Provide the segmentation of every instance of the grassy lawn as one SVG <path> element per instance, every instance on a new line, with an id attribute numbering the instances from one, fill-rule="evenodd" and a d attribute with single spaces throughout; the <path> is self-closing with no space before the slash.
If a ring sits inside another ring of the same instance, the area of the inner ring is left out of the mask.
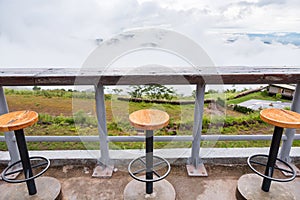
<path id="1" fill-rule="evenodd" d="M 266 100 L 275 101 L 290 102 L 290 100 L 284 99 L 278 99 L 274 96 L 270 96 L 266 93 L 268 92 L 257 92 L 250 94 L 246 96 L 241 97 L 236 99 L 229 99 L 227 102 L 228 106 L 230 104 L 239 104 L 239 103 L 253 99 Z M 228 96 L 233 97 L 232 93 L 231 95 Z"/>

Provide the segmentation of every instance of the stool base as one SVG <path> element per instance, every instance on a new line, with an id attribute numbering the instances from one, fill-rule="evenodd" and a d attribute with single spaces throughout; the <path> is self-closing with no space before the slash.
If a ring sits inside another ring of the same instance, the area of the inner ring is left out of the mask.
<path id="1" fill-rule="evenodd" d="M 61 185 L 59 181 L 57 179 L 50 177 L 42 177 L 35 179 L 35 181 L 37 189 L 37 193 L 34 195 L 29 195 L 28 192 L 27 188 L 25 183 L 11 184 L 9 183 L 0 185 L 0 192 L 1 190 L 0 200 L 8 200 L 6 199 L 15 200 L 23 199 L 26 200 L 33 200 L 31 199 L 38 200 L 53 199 L 58 200 L 62 199 L 61 189 Z"/>
<path id="2" fill-rule="evenodd" d="M 258 199 L 263 200 L 267 200 L 271 199 L 276 200 L 291 200 L 295 199 L 296 200 L 295 196 L 291 193 L 289 187 L 285 184 L 287 183 L 276 182 L 272 182 L 272 184 L 271 188 L 269 192 L 264 192 L 261 188 L 261 186 L 263 178 L 259 176 L 256 174 L 245 174 L 239 178 L 236 193 L 236 198 L 239 200 Z"/>
<path id="3" fill-rule="evenodd" d="M 288 163 L 295 171 L 296 173 L 296 177 L 299 177 L 300 176 L 300 172 L 299 168 L 292 163 Z M 276 162 L 276 166 L 283 169 L 288 170 L 290 169 L 287 167 L 287 166 L 280 162 Z M 284 171 L 282 171 L 282 174 L 286 176 L 286 177 L 290 177 L 293 175 Z"/>
<path id="4" fill-rule="evenodd" d="M 166 180 L 163 180 L 156 182 L 153 183 L 153 193 L 150 195 L 146 194 L 145 189 L 145 184 L 144 182 L 140 182 L 136 180 L 133 180 L 127 184 L 124 191 L 124 200 L 142 200 L 146 199 L 155 200 L 175 200 L 176 195 L 174 187 Z"/>

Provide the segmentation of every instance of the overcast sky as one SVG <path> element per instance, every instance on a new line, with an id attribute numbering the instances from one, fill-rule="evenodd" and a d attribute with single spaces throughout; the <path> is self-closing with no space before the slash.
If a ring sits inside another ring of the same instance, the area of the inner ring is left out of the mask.
<path id="1" fill-rule="evenodd" d="M 247 0 L 243 1 L 231 0 L 167 0 L 163 1 L 157 0 L 152 1 L 140 0 L 112 0 L 108 1 L 86 0 L 29 0 L 25 1 L 19 0 L 0 0 L 0 68 L 9 67 L 64 67 L 69 66 L 80 67 L 88 56 L 97 46 L 96 39 L 107 39 L 125 30 L 140 27 L 160 27 L 177 31 L 188 36 L 198 43 L 208 54 L 216 65 L 274 65 L 278 66 L 285 65 L 300 65 L 300 0 Z"/>

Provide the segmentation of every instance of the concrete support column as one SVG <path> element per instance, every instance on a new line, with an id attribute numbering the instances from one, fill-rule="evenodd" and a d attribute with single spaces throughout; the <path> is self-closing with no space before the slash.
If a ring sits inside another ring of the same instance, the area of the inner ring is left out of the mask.
<path id="1" fill-rule="evenodd" d="M 295 134 L 295 129 L 286 129 L 285 134 L 287 138 L 288 139 L 284 140 L 283 141 L 280 153 L 280 159 L 281 159 L 287 162 L 291 162 L 290 153 Z M 296 112 L 299 113 L 300 113 L 300 82 L 298 82 L 296 88 L 295 92 L 293 96 L 293 102 L 292 100 L 291 110 Z"/>
<path id="2" fill-rule="evenodd" d="M 104 88 L 102 84 L 99 84 L 95 86 L 95 94 L 96 106 L 96 110 L 98 125 L 99 138 L 100 142 L 100 146 L 101 156 L 98 161 L 98 165 L 95 169 L 93 175 L 93 177 L 108 177 L 112 176 L 113 168 L 114 167 L 109 155 L 108 136 L 106 122 L 106 114 L 105 103 Z"/>
<path id="3" fill-rule="evenodd" d="M 9 154 L 11 159 L 10 164 L 15 162 L 19 160 L 19 156 L 18 149 L 16 142 L 14 138 L 14 132 L 12 131 L 8 132 L 5 132 L 5 138 Z M 8 106 L 6 100 L 4 91 L 2 86 L 0 86 L 0 115 L 10 112 L 8 110 Z"/>
<path id="4" fill-rule="evenodd" d="M 191 176 L 207 176 L 207 173 L 203 164 L 203 162 L 200 157 L 200 148 L 202 129 L 202 125 L 204 106 L 205 85 L 204 83 L 198 83 L 196 89 L 196 94 L 195 105 L 194 116 L 193 135 L 193 139 L 191 152 L 191 156 L 188 160 L 187 167 L 188 174 Z"/>

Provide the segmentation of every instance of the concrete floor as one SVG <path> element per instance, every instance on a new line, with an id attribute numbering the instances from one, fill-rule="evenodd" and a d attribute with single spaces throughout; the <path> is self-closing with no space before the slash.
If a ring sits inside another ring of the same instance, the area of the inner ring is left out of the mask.
<path id="1" fill-rule="evenodd" d="M 208 177 L 188 177 L 185 166 L 181 165 L 182 166 L 172 166 L 171 172 L 167 179 L 175 188 L 177 200 L 192 200 L 205 199 L 209 200 L 216 199 L 229 200 L 236 199 L 235 194 L 238 178 L 244 174 L 251 172 L 247 166 L 243 165 L 205 165 L 209 175 Z M 61 167 L 53 167 L 48 170 L 45 175 L 57 178 L 60 182 L 62 187 L 63 200 L 85 200 L 99 199 L 103 200 L 110 199 L 123 199 L 123 192 L 125 187 L 132 179 L 128 174 L 125 168 L 116 169 L 111 178 L 92 178 L 91 176 L 94 166 L 72 165 L 68 165 Z M 300 178 L 296 178 L 293 182 L 288 183 L 290 188 L 296 195 L 296 199 L 300 199 L 299 191 L 296 190 L 300 188 Z M 0 180 L 0 189 L 3 184 L 7 184 Z M 4 168 L 0 168 L 1 172 Z"/>

